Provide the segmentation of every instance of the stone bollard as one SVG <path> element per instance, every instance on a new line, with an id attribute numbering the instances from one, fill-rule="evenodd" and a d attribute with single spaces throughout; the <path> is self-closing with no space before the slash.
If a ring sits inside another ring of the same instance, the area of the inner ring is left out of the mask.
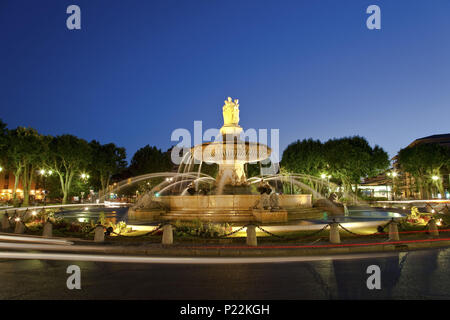
<path id="1" fill-rule="evenodd" d="M 256 227 L 257 226 L 251 225 L 250 225 L 246 227 L 247 238 L 246 239 L 246 244 L 249 246 L 257 246 Z"/>
<path id="2" fill-rule="evenodd" d="M 45 223 L 43 229 L 43 237 L 50 238 L 52 237 L 52 227 L 53 227 L 52 223 L 48 221 L 48 222 Z"/>
<path id="3" fill-rule="evenodd" d="M 339 224 L 335 222 L 334 222 L 330 224 L 330 230 L 329 239 L 330 243 L 337 244 L 341 243 L 339 229 Z"/>
<path id="4" fill-rule="evenodd" d="M 2 230 L 8 230 L 10 227 L 9 218 L 8 220 L 8 215 L 6 214 L 4 214 L 2 220 Z"/>
<path id="5" fill-rule="evenodd" d="M 25 227 L 23 223 L 21 222 L 23 221 L 17 221 L 15 225 L 15 229 L 14 233 L 19 234 L 23 234 L 24 232 Z"/>
<path id="6" fill-rule="evenodd" d="M 439 232 L 437 226 L 436 221 L 435 219 L 431 219 L 428 224 L 428 229 L 431 236 L 437 237 L 439 236 Z"/>
<path id="7" fill-rule="evenodd" d="M 399 237 L 398 228 L 398 224 L 396 222 L 392 221 L 389 225 L 389 240 L 392 241 L 396 241 L 400 240 Z"/>
<path id="8" fill-rule="evenodd" d="M 104 232 L 104 227 L 100 225 L 98 225 L 95 229 L 94 241 L 97 242 L 104 242 L 105 237 Z"/>
<path id="9" fill-rule="evenodd" d="M 173 231 L 172 226 L 171 224 L 167 224 L 163 226 L 163 230 L 162 243 L 164 245 L 172 245 L 173 243 Z"/>

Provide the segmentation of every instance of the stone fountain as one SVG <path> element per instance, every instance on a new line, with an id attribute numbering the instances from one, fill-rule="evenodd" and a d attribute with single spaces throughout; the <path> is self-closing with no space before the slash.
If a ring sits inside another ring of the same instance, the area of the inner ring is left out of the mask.
<path id="1" fill-rule="evenodd" d="M 237 99 L 233 101 L 230 96 L 225 102 L 223 109 L 223 114 L 224 124 L 220 130 L 222 137 L 222 141 L 209 142 L 194 146 L 191 150 L 192 157 L 200 162 L 213 163 L 218 164 L 219 168 L 216 180 L 217 193 L 222 194 L 250 193 L 246 188 L 248 184 L 244 168 L 244 165 L 249 162 L 255 162 L 267 159 L 270 155 L 271 149 L 266 145 L 254 142 L 242 141 L 239 136 L 243 130 L 239 125 L 239 102 Z"/>
<path id="2" fill-rule="evenodd" d="M 239 101 L 229 97 L 225 102 L 222 109 L 224 123 L 220 130 L 222 140 L 204 143 L 190 148 L 190 157 L 197 162 L 215 163 L 219 167 L 217 175 L 213 183 L 213 194 L 206 195 L 195 193 L 187 195 L 164 195 L 149 193 L 143 196 L 129 212 L 129 218 L 136 219 L 192 220 L 196 219 L 212 221 L 229 222 L 243 221 L 278 222 L 287 221 L 287 211 L 291 209 L 312 207 L 310 194 L 283 195 L 277 195 L 262 178 L 258 180 L 260 185 L 260 193 L 253 191 L 245 173 L 245 164 L 265 160 L 270 156 L 271 150 L 267 145 L 255 142 L 243 141 L 240 137 L 243 130 L 239 125 Z M 171 181 L 177 182 L 178 177 L 174 177 Z"/>

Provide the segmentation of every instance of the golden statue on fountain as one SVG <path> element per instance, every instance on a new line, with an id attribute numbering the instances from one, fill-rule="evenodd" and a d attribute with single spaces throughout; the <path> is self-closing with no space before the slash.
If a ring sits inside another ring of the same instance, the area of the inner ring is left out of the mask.
<path id="1" fill-rule="evenodd" d="M 243 129 L 239 125 L 239 100 L 237 99 L 233 100 L 230 96 L 228 99 L 224 101 L 223 114 L 224 124 L 220 131 L 222 135 L 228 135 L 239 136 Z"/>
<path id="2" fill-rule="evenodd" d="M 228 100 L 224 100 L 225 104 L 223 107 L 223 110 L 224 126 L 238 126 L 239 120 L 239 100 L 237 99 L 236 98 L 233 102 L 231 97 L 228 97 Z"/>

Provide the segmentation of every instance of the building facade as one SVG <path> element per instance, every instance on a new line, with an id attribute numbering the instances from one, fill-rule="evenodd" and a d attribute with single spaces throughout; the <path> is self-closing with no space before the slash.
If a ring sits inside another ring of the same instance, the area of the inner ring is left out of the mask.
<path id="1" fill-rule="evenodd" d="M 442 169 L 438 178 L 441 180 L 444 188 L 444 194 L 440 194 L 437 188 L 433 188 L 430 194 L 421 194 L 421 191 L 417 188 L 414 177 L 408 173 L 402 171 L 398 163 L 398 156 L 395 156 L 392 160 L 393 166 L 391 170 L 383 173 L 376 177 L 365 179 L 360 188 L 369 196 L 376 197 L 384 197 L 389 200 L 418 199 L 424 198 L 445 199 L 450 199 L 450 173 L 448 168 Z M 416 139 L 406 147 L 409 148 L 420 144 L 435 143 L 450 148 L 450 134 L 438 134 Z"/>
<path id="2" fill-rule="evenodd" d="M 0 173 L 0 202 L 6 202 L 11 200 L 13 196 L 13 192 L 15 181 L 15 177 L 13 173 L 3 170 Z M 30 200 L 42 200 L 44 196 L 43 189 L 40 188 L 35 179 L 32 183 L 30 193 Z M 18 186 L 16 190 L 17 197 L 20 201 L 24 198 L 23 187 L 20 179 Z M 38 187 L 38 189 L 35 188 Z"/>
<path id="3" fill-rule="evenodd" d="M 402 198 L 409 199 L 431 198 L 442 199 L 449 199 L 450 197 L 449 190 L 450 192 L 450 173 L 447 167 L 442 169 L 438 177 L 442 182 L 444 190 L 444 194 L 440 194 L 437 188 L 433 188 L 430 194 L 421 194 L 421 191 L 417 189 L 414 177 L 406 172 L 402 172 L 397 162 L 397 156 L 393 158 L 393 168 L 400 173 L 398 181 L 398 192 L 401 194 Z M 450 148 L 450 133 L 448 134 L 441 134 L 433 135 L 417 139 L 408 145 L 407 148 L 413 147 L 422 144 L 436 143 L 445 147 Z"/>

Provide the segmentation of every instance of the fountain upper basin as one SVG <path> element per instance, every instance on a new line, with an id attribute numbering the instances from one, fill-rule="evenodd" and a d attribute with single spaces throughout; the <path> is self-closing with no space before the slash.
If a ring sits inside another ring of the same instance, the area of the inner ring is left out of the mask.
<path id="1" fill-rule="evenodd" d="M 223 141 L 207 142 L 200 145 L 197 145 L 191 148 L 191 153 L 194 158 L 200 161 L 211 163 L 216 163 L 218 164 L 239 162 L 243 163 L 260 161 L 268 158 L 271 153 L 271 149 L 266 145 L 258 143 L 238 140 L 232 141 Z"/>

